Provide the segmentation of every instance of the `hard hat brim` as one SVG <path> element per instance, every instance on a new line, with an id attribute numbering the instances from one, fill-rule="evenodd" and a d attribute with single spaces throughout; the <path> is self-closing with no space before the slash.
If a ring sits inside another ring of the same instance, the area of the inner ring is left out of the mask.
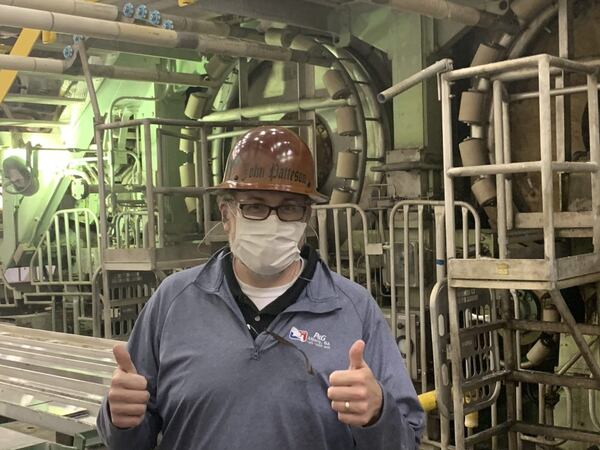
<path id="1" fill-rule="evenodd" d="M 224 182 L 216 186 L 205 188 L 206 192 L 216 195 L 228 192 L 245 191 L 263 191 L 274 192 L 289 193 L 301 195 L 308 197 L 313 203 L 318 204 L 326 203 L 330 200 L 328 197 L 316 191 L 302 192 L 295 190 L 289 189 L 289 186 L 281 185 L 280 186 L 276 185 L 258 185 L 254 183 L 244 183 Z"/>

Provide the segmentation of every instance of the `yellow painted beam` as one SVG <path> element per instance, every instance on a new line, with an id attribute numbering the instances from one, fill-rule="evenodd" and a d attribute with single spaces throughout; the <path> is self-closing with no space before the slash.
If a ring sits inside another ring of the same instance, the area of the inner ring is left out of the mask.
<path id="1" fill-rule="evenodd" d="M 42 31 L 30 29 L 23 29 L 20 34 L 11 50 L 10 54 L 16 56 L 29 56 L 35 44 L 40 37 Z M 0 70 L 0 103 L 3 102 L 17 76 L 17 71 L 9 70 Z"/>
<path id="2" fill-rule="evenodd" d="M 43 44 L 50 44 L 56 42 L 57 38 L 57 33 L 50 31 L 42 31 L 42 40 Z"/>

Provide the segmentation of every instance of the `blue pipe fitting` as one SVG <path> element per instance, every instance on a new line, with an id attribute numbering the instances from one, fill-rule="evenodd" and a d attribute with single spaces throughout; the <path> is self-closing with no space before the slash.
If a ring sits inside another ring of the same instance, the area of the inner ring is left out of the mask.
<path id="1" fill-rule="evenodd" d="M 143 4 L 138 6 L 135 12 L 135 18 L 138 19 L 146 19 L 148 15 L 148 7 L 145 5 Z"/>
<path id="2" fill-rule="evenodd" d="M 63 55 L 66 60 L 73 58 L 75 52 L 73 47 L 70 45 L 68 46 L 66 46 L 63 50 Z"/>
<path id="3" fill-rule="evenodd" d="M 154 10 L 150 13 L 149 18 L 149 22 L 153 25 L 158 26 L 161 24 L 162 16 L 161 18 L 161 14 L 158 10 Z"/>
<path id="4" fill-rule="evenodd" d="M 123 6 L 122 11 L 123 16 L 127 17 L 128 18 L 133 18 L 135 14 L 135 7 L 132 3 L 128 2 Z"/>

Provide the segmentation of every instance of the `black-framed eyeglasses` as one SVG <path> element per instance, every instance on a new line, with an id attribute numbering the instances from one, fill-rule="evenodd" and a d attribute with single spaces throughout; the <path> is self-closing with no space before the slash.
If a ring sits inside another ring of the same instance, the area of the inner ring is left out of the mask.
<path id="1" fill-rule="evenodd" d="M 305 362 L 305 366 L 307 371 L 309 375 L 314 375 L 315 373 L 313 368 L 308 357 L 305 352 L 281 336 L 268 330 L 265 330 L 266 333 L 271 336 L 279 343 L 283 345 L 288 346 L 299 352 L 303 357 Z"/>
<path id="2" fill-rule="evenodd" d="M 309 205 L 289 204 L 285 204 L 273 207 L 273 206 L 260 203 L 237 203 L 243 217 L 249 220 L 254 220 L 259 221 L 267 219 L 270 215 L 272 211 L 275 211 L 279 219 L 284 222 L 300 221 L 304 219 Z"/>

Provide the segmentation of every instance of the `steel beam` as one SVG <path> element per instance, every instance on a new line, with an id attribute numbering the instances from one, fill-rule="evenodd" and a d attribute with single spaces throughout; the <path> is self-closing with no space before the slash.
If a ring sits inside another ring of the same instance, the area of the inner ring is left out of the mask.
<path id="1" fill-rule="evenodd" d="M 569 328 L 572 336 L 583 357 L 588 365 L 596 383 L 600 383 L 600 368 L 587 342 L 584 338 L 582 333 L 564 300 L 560 292 L 556 289 L 550 291 L 551 298 L 554 304 L 561 315 L 564 321 Z"/>
<path id="2" fill-rule="evenodd" d="M 518 382 L 558 386 L 563 386 L 576 389 L 589 389 L 600 390 L 600 386 L 598 382 L 588 377 L 565 375 L 560 375 L 543 372 L 535 371 L 518 370 L 510 373 L 507 377 L 508 380 Z"/>
<path id="3" fill-rule="evenodd" d="M 50 105 L 69 105 L 86 102 L 84 98 L 73 98 L 53 96 L 35 95 L 13 94 L 7 94 L 4 100 L 5 103 L 18 103 L 27 104 Z"/>
<path id="4" fill-rule="evenodd" d="M 521 331 L 531 331 L 551 333 L 571 334 L 571 329 L 566 324 L 558 322 L 550 322 L 523 320 L 511 320 L 507 322 L 510 329 Z M 600 336 L 600 326 L 588 324 L 578 324 L 577 327 L 583 335 L 587 335 Z"/>
<path id="5" fill-rule="evenodd" d="M 534 424 L 529 424 L 521 422 L 517 422 L 513 425 L 512 430 L 517 432 L 541 436 L 558 439 L 564 439 L 583 442 L 593 444 L 600 444 L 600 433 L 562 427 Z"/>
<path id="6" fill-rule="evenodd" d="M 28 56 L 31 52 L 35 44 L 40 37 L 41 31 L 30 29 L 23 29 L 20 34 L 11 50 L 10 55 L 17 56 Z M 17 75 L 17 71 L 11 70 L 0 70 L 0 103 L 3 102 L 5 97 L 8 93 Z"/>

